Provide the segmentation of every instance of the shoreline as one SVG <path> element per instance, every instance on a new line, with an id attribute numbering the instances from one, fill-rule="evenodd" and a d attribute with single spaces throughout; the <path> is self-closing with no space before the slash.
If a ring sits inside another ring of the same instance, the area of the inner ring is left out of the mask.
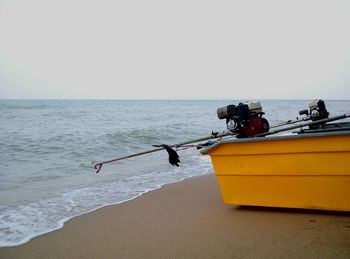
<path id="1" fill-rule="evenodd" d="M 177 183 L 188 180 L 193 178 L 211 174 L 210 170 L 209 172 L 199 175 L 193 175 L 185 178 L 181 178 L 176 181 L 173 182 L 160 184 L 155 187 L 152 189 L 148 189 L 137 195 L 127 199 L 114 203 L 105 204 L 90 210 L 81 213 L 68 218 L 65 218 L 57 222 L 57 227 L 49 229 L 34 235 L 30 236 L 15 244 L 0 246 L 0 249 L 5 248 L 14 248 L 16 247 L 25 245 L 32 240 L 45 235 L 49 234 L 53 232 L 58 231 L 64 227 L 66 223 L 75 218 L 80 217 L 86 214 L 93 213 L 98 210 L 102 209 L 109 206 L 115 206 L 132 201 L 150 192 L 151 192 L 155 191 L 172 184 Z"/>
<path id="2" fill-rule="evenodd" d="M 167 184 L 158 189 L 146 193 L 129 201 L 114 205 L 109 205 L 71 219 L 65 222 L 63 228 L 37 237 L 25 244 L 13 247 L 0 248 L 0 258 L 7 258 L 112 258 L 162 258 L 169 256 L 183 258 L 284 257 L 346 258 L 350 256 L 350 213 L 328 211 L 230 206 L 223 204 L 215 176 L 213 173 L 200 176 L 196 176 L 175 183 Z"/>

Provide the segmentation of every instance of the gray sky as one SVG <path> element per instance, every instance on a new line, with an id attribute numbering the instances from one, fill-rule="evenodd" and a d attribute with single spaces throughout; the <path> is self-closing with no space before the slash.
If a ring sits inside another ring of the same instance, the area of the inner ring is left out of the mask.
<path id="1" fill-rule="evenodd" d="M 294 99 L 306 98 L 350 99 L 350 1 L 242 1 L 144 0 L 117 1 L 91 0 L 82 1 L 72 0 L 0 0 L 0 98 L 177 98 L 194 98 L 267 99 L 271 98 Z"/>

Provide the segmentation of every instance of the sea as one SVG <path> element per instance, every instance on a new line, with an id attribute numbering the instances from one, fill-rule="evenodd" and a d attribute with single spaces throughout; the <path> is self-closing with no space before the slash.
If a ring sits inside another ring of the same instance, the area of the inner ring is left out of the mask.
<path id="1" fill-rule="evenodd" d="M 104 165 L 97 175 L 92 165 L 93 161 L 103 161 L 152 149 L 154 144 L 174 144 L 210 135 L 212 131 L 221 132 L 226 131 L 226 122 L 218 119 L 216 112 L 217 108 L 248 100 L 0 100 L 0 247 L 16 246 L 27 242 L 35 237 L 62 228 L 65 222 L 72 218 L 108 205 L 123 203 L 167 184 L 177 182 L 188 178 L 213 172 L 210 157 L 201 155 L 196 148 L 178 150 L 181 162 L 179 167 L 169 165 L 166 151 L 160 151 Z M 270 125 L 278 124 L 298 117 L 298 111 L 308 108 L 309 100 L 260 100 Z M 334 116 L 350 112 L 350 100 L 325 100 L 328 111 Z"/>

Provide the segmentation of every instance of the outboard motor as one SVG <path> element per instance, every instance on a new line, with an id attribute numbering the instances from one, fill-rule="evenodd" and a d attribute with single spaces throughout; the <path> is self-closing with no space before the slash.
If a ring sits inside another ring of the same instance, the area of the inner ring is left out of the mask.
<path id="1" fill-rule="evenodd" d="M 315 121 L 328 118 L 329 113 L 326 108 L 325 103 L 323 100 L 315 99 L 309 103 L 309 110 L 306 109 L 298 112 L 301 115 L 305 115 L 310 116 L 311 120 L 314 121 Z"/>
<path id="2" fill-rule="evenodd" d="M 316 99 L 309 103 L 309 110 L 307 109 L 299 111 L 299 115 L 304 115 L 309 116 L 312 121 L 317 121 L 319 120 L 328 118 L 329 113 L 326 108 L 324 100 Z M 319 128 L 320 124 L 316 124 L 309 126 L 310 128 L 316 129 L 314 128 Z"/>
<path id="3" fill-rule="evenodd" d="M 217 109 L 217 114 L 219 119 L 226 119 L 226 124 L 229 131 L 233 133 L 238 133 L 237 138 L 242 138 L 251 136 L 269 131 L 269 124 L 267 120 L 261 116 L 263 115 L 262 108 L 260 102 L 249 102 L 247 103 L 240 103 L 237 105 L 230 105 L 223 107 Z"/>

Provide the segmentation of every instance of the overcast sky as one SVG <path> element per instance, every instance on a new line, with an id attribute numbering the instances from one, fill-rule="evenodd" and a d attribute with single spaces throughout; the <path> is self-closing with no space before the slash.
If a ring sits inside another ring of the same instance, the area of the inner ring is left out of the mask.
<path id="1" fill-rule="evenodd" d="M 136 0 L 117 1 L 91 0 L 80 1 L 74 0 L 0 0 L 0 98 L 139 98 L 144 99 L 171 98 L 182 98 L 271 99 L 275 98 L 290 99 L 350 99 L 350 1 L 250 1 Z"/>

